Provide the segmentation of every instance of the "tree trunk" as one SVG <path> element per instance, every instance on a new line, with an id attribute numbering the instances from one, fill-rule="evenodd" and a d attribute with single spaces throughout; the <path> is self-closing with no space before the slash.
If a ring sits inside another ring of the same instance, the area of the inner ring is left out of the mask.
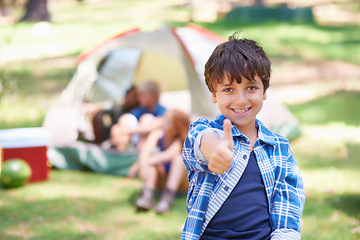
<path id="1" fill-rule="evenodd" d="M 50 15 L 47 8 L 47 0 L 28 0 L 27 4 L 26 5 L 26 12 L 24 16 L 19 20 L 21 21 L 50 21 L 51 19 Z"/>
<path id="2" fill-rule="evenodd" d="M 7 0 L 0 0 L 0 16 L 6 16 L 8 15 L 8 11 L 9 5 Z"/>
<path id="3" fill-rule="evenodd" d="M 265 0 L 255 0 L 255 5 L 264 6 L 265 6 Z"/>

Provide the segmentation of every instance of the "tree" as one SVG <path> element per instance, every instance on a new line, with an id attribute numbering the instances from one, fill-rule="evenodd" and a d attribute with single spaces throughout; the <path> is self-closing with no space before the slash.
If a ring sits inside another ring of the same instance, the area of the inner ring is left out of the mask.
<path id="1" fill-rule="evenodd" d="M 255 5 L 264 6 L 265 6 L 265 0 L 255 0 Z"/>
<path id="2" fill-rule="evenodd" d="M 28 2 L 26 4 L 26 12 L 24 16 L 19 20 L 21 21 L 51 21 L 51 19 L 47 6 L 47 0 L 28 0 Z"/>
<path id="3" fill-rule="evenodd" d="M 9 5 L 8 1 L 4 0 L 0 0 L 0 16 L 6 16 L 8 15 L 8 11 Z"/>

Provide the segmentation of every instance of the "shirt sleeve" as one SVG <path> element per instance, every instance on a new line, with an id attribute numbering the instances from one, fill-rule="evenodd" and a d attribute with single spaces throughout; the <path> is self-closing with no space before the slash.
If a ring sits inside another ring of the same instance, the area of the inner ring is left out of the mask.
<path id="1" fill-rule="evenodd" d="M 201 144 L 201 139 L 204 134 L 209 132 L 213 132 L 221 137 L 223 136 L 223 131 L 219 129 L 215 128 L 210 125 L 208 120 L 204 119 L 200 119 L 193 123 L 190 127 L 189 132 L 185 140 L 183 150 L 183 159 L 186 167 L 188 171 L 208 171 L 207 164 L 208 166 L 208 161 L 203 155 L 200 150 Z"/>
<path id="2" fill-rule="evenodd" d="M 292 229 L 276 229 L 275 231 L 271 233 L 270 239 L 273 240 L 300 240 L 301 238 L 301 237 L 300 233 Z"/>
<path id="3" fill-rule="evenodd" d="M 129 112 L 132 114 L 139 120 L 139 118 L 140 118 L 142 114 L 144 114 L 145 111 L 144 110 L 142 107 L 137 107 L 133 109 Z"/>
<path id="4" fill-rule="evenodd" d="M 302 177 L 301 177 L 299 168 L 295 160 L 288 144 L 287 145 L 287 156 L 285 155 L 283 160 L 280 165 L 276 167 L 275 174 L 276 180 L 275 178 L 274 192 L 272 204 L 270 211 L 271 220 L 274 230 L 271 235 L 271 239 L 300 239 L 300 224 L 305 202 L 305 197 Z M 279 158 L 282 158 L 281 153 Z"/>

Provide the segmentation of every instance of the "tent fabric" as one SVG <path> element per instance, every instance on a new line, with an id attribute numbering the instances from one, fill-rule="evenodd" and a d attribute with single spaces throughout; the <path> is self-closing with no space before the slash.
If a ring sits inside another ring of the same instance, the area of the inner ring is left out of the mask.
<path id="1" fill-rule="evenodd" d="M 98 173 L 108 174 L 120 176 L 127 176 L 130 167 L 138 158 L 138 153 L 134 152 L 120 153 L 114 150 L 104 150 L 100 148 L 96 145 L 91 143 L 76 142 L 70 147 L 54 147 L 49 149 L 47 153 L 49 160 L 55 168 L 60 169 L 67 169 L 85 171 L 92 171 Z"/>
<path id="2" fill-rule="evenodd" d="M 206 61 L 215 47 L 224 39 L 200 27 L 191 24 L 185 27 L 179 28 L 163 27 L 151 32 L 144 32 L 133 30 L 110 39 L 104 42 L 89 52 L 82 54 L 76 72 L 68 85 L 47 113 L 43 126 L 51 132 L 53 146 L 67 146 L 77 139 L 77 130 L 80 125 L 81 106 L 84 101 L 93 102 L 98 102 L 123 98 L 127 89 L 133 84 L 137 85 L 148 78 L 152 78 L 160 84 L 164 93 L 174 93 L 180 91 L 186 91 L 190 93 L 190 106 L 183 106 L 182 110 L 186 110 L 194 116 L 202 116 L 213 118 L 218 114 L 217 108 L 211 101 L 210 94 L 204 81 L 203 70 Z M 171 108 L 171 103 L 179 100 L 177 99 L 168 100 L 164 105 Z"/>

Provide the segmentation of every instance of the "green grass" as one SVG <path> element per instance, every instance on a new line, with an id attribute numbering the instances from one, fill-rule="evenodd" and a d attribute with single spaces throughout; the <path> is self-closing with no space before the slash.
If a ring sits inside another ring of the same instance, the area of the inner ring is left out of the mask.
<path id="1" fill-rule="evenodd" d="M 358 121 L 360 112 L 356 108 L 360 102 L 360 92 L 339 92 L 332 95 L 323 97 L 307 103 L 294 105 L 289 105 L 289 108 L 299 120 L 302 125 L 303 136 L 292 143 L 293 152 L 302 172 L 305 184 L 306 202 L 302 220 L 302 233 L 303 239 L 321 239 L 325 240 L 332 239 L 358 239 L 360 235 L 359 229 L 360 223 L 360 189 L 359 185 L 360 177 L 360 164 L 358 157 L 360 153 L 360 130 Z"/>
<path id="2" fill-rule="evenodd" d="M 70 80 L 75 71 L 77 55 L 113 35 L 136 26 L 147 30 L 166 22 L 180 26 L 186 24 L 173 18 L 190 14 L 189 8 L 176 6 L 177 1 L 156 0 L 148 1 L 108 1 L 78 3 L 74 1 L 57 1 L 52 13 L 53 20 L 50 31 L 46 34 L 37 34 L 32 23 L 0 26 L 0 77 L 3 90 L 0 94 L 0 129 L 19 127 L 33 127 L 40 126 L 49 107 Z M 163 217 L 154 213 L 140 214 L 135 212 L 133 204 L 141 188 L 141 181 L 94 173 L 52 170 L 49 181 L 29 184 L 22 188 L 6 190 L 0 188 L 0 239 L 179 239 L 185 218 L 185 197 L 178 198 L 172 211 Z M 360 131 L 359 127 L 360 111 L 360 92 L 355 90 L 351 92 L 343 91 L 320 97 L 310 102 L 287 105 L 299 120 L 303 135 L 290 143 L 303 175 L 306 193 L 306 204 L 302 220 L 302 235 L 305 240 L 354 240 L 360 238 L 360 164 L 358 160 L 360 153 Z M 277 63 L 288 61 L 294 63 L 334 60 L 358 64 L 360 60 L 360 26 L 320 26 L 315 23 L 260 22 L 252 23 L 221 19 L 212 23 L 196 22 L 225 37 L 238 30 L 242 36 L 259 41 L 274 62 L 274 68 L 281 71 Z M 324 82 L 318 86 L 326 88 L 328 83 Z M 14 11 L 14 15 L 21 15 L 19 11 Z"/>
<path id="3" fill-rule="evenodd" d="M 133 206 L 141 188 L 141 182 L 115 176 L 96 174 L 89 172 L 78 172 L 61 170 L 52 170 L 49 181 L 29 184 L 24 187 L 7 190 L 0 188 L 0 235 L 5 239 L 137 239 L 179 239 L 186 215 L 185 210 L 185 197 L 177 198 L 173 209 L 169 214 L 162 216 L 152 213 L 137 213 Z M 306 195 L 306 202 L 302 220 L 302 233 L 303 239 L 312 240 L 336 240 L 340 239 L 355 240 L 359 238 L 360 212 L 360 164 L 358 160 L 360 153 L 360 130 L 358 126 L 353 126 L 346 115 L 352 110 L 348 108 L 333 122 L 327 118 L 322 121 L 304 121 L 308 116 L 300 114 L 310 108 L 315 108 L 327 115 L 332 113 L 333 109 L 328 107 L 328 101 L 319 99 L 312 102 L 289 106 L 302 124 L 303 135 L 291 143 L 295 158 L 299 164 L 304 180 Z M 331 96 L 331 100 L 346 105 L 349 99 L 358 99 L 360 93 L 350 93 L 340 92 Z"/>
<path id="4" fill-rule="evenodd" d="M 334 123 L 343 123 L 349 126 L 358 126 L 360 117 L 360 96 L 358 92 L 347 92 L 343 91 L 335 94 L 329 95 L 319 98 L 314 101 L 310 102 L 305 105 L 288 105 L 289 109 L 298 117 L 302 124 L 313 124 L 320 125 Z"/>
<path id="5" fill-rule="evenodd" d="M 235 31 L 240 32 L 240 35 L 244 37 L 257 40 L 260 44 L 272 58 L 279 58 L 289 60 L 323 60 L 321 59 L 341 60 L 357 64 L 360 62 L 360 50 L 358 47 L 360 43 L 360 36 L 356 33 L 360 31 L 360 26 L 320 26 L 316 24 L 297 24 L 284 22 L 276 23 L 272 23 L 264 22 L 256 24 L 240 22 L 231 22 L 223 20 L 213 23 L 208 23 L 202 24 L 206 27 L 213 30 L 226 37 L 231 35 Z"/>
<path id="6" fill-rule="evenodd" d="M 129 180 L 115 176 L 95 174 L 87 172 L 78 172 L 53 170 L 50 175 L 50 180 L 44 182 L 29 184 L 18 189 L 0 190 L 0 233 L 1 239 L 105 239 L 179 239 L 185 214 L 185 197 L 179 197 L 176 201 L 174 207 L 170 213 L 164 216 L 153 213 L 136 213 L 134 206 L 134 202 L 141 189 L 141 182 L 137 180 Z"/>

